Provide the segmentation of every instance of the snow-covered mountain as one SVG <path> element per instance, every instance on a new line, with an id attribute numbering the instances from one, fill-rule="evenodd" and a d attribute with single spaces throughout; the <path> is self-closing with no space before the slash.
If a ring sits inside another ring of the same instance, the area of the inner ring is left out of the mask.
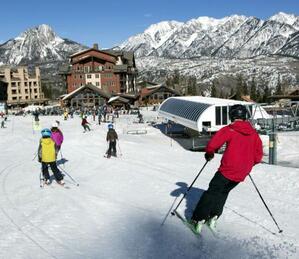
<path id="1" fill-rule="evenodd" d="M 165 21 L 152 25 L 142 33 L 129 38 L 118 47 L 122 49 L 135 51 L 136 57 L 155 56 L 170 58 L 190 58 L 206 56 L 211 56 L 223 58 L 250 58 L 262 55 L 270 55 L 274 54 L 287 55 L 291 55 L 295 57 L 299 57 L 299 53 L 294 47 L 290 52 L 290 47 L 288 43 L 294 41 L 298 35 L 296 34 L 299 30 L 299 16 L 280 12 L 265 21 L 255 17 L 249 17 L 238 15 L 234 15 L 220 19 L 205 17 L 200 17 L 183 23 L 174 21 Z"/>
<path id="2" fill-rule="evenodd" d="M 0 46 L 0 64 L 8 64 L 15 65 L 24 64 L 62 61 L 67 59 L 69 55 L 86 48 L 86 47 L 80 44 L 70 40 L 61 38 L 54 32 L 50 26 L 44 24 L 27 30 L 14 39 L 9 40 Z"/>

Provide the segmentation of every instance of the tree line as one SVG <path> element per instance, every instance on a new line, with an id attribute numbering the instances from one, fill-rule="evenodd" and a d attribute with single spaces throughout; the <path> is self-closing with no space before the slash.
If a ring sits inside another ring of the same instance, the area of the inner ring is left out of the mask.
<path id="1" fill-rule="evenodd" d="M 277 83 L 275 88 L 270 88 L 266 82 L 264 85 L 258 85 L 254 77 L 248 82 L 240 75 L 239 75 L 231 80 L 227 89 L 222 86 L 222 81 L 218 79 L 213 80 L 211 85 L 206 84 L 206 85 L 197 82 L 197 78 L 194 76 L 188 76 L 180 74 L 179 71 L 174 71 L 173 75 L 167 77 L 165 82 L 168 87 L 173 88 L 179 92 L 184 95 L 205 95 L 204 92 L 210 92 L 210 97 L 225 98 L 232 98 L 238 100 L 242 100 L 242 96 L 250 96 L 250 99 L 256 102 L 263 103 L 269 102 L 269 96 L 274 95 L 283 95 L 286 89 L 286 85 L 282 83 L 279 75 L 278 78 Z"/>

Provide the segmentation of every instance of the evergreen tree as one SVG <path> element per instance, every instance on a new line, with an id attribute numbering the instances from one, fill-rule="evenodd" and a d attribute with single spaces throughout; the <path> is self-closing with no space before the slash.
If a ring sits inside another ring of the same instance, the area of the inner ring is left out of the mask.
<path id="1" fill-rule="evenodd" d="M 173 82 L 173 86 L 181 84 L 180 83 L 180 74 L 178 70 L 175 70 L 174 73 L 173 78 L 172 82 L 173 80 L 172 84 Z"/>
<path id="2" fill-rule="evenodd" d="M 251 99 L 257 102 L 258 101 L 257 98 L 257 90 L 254 78 L 253 78 L 250 85 L 250 95 Z"/>
<path id="3" fill-rule="evenodd" d="M 278 76 L 278 81 L 276 87 L 275 94 L 278 95 L 282 95 L 283 94 L 282 87 L 280 80 L 280 76 Z"/>
<path id="4" fill-rule="evenodd" d="M 243 95 L 243 82 L 242 77 L 240 74 L 237 78 L 236 91 L 236 100 L 241 100 L 241 96 Z"/>
<path id="5" fill-rule="evenodd" d="M 248 95 L 249 93 L 247 83 L 244 81 L 242 81 L 242 85 L 241 92 L 242 95 Z"/>
<path id="6" fill-rule="evenodd" d="M 264 93 L 262 99 L 263 102 L 268 103 L 268 98 L 271 94 L 271 92 L 267 84 L 264 89 Z"/>
<path id="7" fill-rule="evenodd" d="M 189 77 L 187 81 L 187 94 L 190 95 L 197 95 L 196 86 L 196 77 Z"/>
<path id="8" fill-rule="evenodd" d="M 214 82 L 212 84 L 211 93 L 211 97 L 217 97 L 218 95 L 216 86 Z"/>
<path id="9" fill-rule="evenodd" d="M 235 93 L 234 89 L 232 88 L 231 87 L 229 97 L 232 97 Z"/>

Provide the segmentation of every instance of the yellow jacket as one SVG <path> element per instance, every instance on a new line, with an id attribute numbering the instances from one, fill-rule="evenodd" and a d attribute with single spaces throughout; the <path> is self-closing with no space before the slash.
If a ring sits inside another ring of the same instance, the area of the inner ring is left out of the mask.
<path id="1" fill-rule="evenodd" d="M 39 159 L 42 162 L 48 163 L 57 161 L 56 160 L 56 149 L 55 142 L 50 138 L 43 138 L 40 140 L 39 151 L 38 149 Z"/>

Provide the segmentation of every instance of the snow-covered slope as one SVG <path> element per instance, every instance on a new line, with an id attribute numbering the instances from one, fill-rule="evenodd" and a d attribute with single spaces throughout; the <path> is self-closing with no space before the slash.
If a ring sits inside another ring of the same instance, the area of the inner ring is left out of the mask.
<path id="1" fill-rule="evenodd" d="M 33 63 L 39 63 L 55 61 L 61 61 L 65 60 L 72 54 L 76 52 L 86 48 L 86 47 L 80 44 L 67 39 L 63 39 L 58 36 L 48 25 L 43 24 L 33 28 L 31 28 L 22 33 L 17 37 L 6 42 L 0 46 L 0 64 L 10 64 L 15 65 Z"/>
<path id="2" fill-rule="evenodd" d="M 294 33 L 298 32 L 299 28 L 299 16 L 280 12 L 265 21 L 255 17 L 249 17 L 238 15 L 234 15 L 220 19 L 208 17 L 200 17 L 183 23 L 173 21 L 169 22 L 165 21 L 152 25 L 142 33 L 132 37 L 119 46 L 121 49 L 130 50 L 135 50 L 136 57 L 149 56 L 157 56 L 169 58 L 191 58 L 205 56 L 214 56 L 224 58 L 248 58 L 266 54 L 276 54 L 278 49 L 283 56 L 284 51 L 283 48 L 287 41 L 291 41 Z M 299 57 L 299 53 L 294 53 L 295 56 Z"/>
<path id="3" fill-rule="evenodd" d="M 182 25 L 182 23 L 174 21 L 170 21 L 168 22 L 159 22 L 161 23 L 151 25 L 148 29 L 146 29 L 144 33 L 136 35 L 131 37 L 119 46 L 121 49 L 125 49 L 129 51 L 134 51 L 136 56 L 145 56 L 153 54 L 152 52 L 156 50 L 168 40 L 170 36 L 174 34 Z"/>
<path id="4" fill-rule="evenodd" d="M 107 148 L 106 140 L 107 124 L 98 125 L 89 117 L 93 130 L 83 134 L 80 118 L 76 116 L 66 121 L 59 117 L 40 117 L 42 127 L 50 127 L 55 120 L 60 120 L 65 139 L 58 159 L 59 167 L 64 171 L 66 184 L 71 189 L 64 189 L 53 182 L 51 186 L 40 189 L 39 184 L 40 163 L 32 160 L 37 149 L 40 133 L 32 130 L 32 117 L 10 117 L 6 128 L 0 130 L 0 145 L 1 149 L 0 166 L 0 258 L 12 258 L 16 259 L 31 258 L 39 259 L 58 258 L 91 258 L 136 259 L 159 258 L 163 259 L 196 258 L 238 259 L 243 258 L 299 258 L 299 170 L 291 167 L 299 158 L 298 132 L 284 133 L 282 137 L 278 136 L 278 162 L 289 167 L 260 164 L 252 170 L 252 176 L 275 219 L 284 232 L 277 235 L 278 230 L 248 178 L 231 192 L 222 215 L 218 222 L 219 238 L 213 237 L 206 228 L 201 238 L 196 238 L 177 218 L 170 216 L 166 217 L 169 211 L 178 201 L 203 165 L 205 161 L 202 153 L 186 151 L 176 142 L 172 141 L 156 128 L 147 126 L 147 135 L 134 135 L 124 134 L 130 129 L 145 129 L 146 125 L 131 123 L 136 118 L 129 115 L 121 115 L 114 125 L 119 135 L 118 158 L 105 159 L 103 155 Z M 217 154 L 203 171 L 180 208 L 181 213 L 189 215 L 203 190 L 207 189 L 208 184 L 218 167 L 221 156 Z M 149 111 L 142 111 L 145 119 L 157 116 Z M 80 183 L 80 187 L 74 186 L 72 179 Z M 266 139 L 264 148 L 266 153 L 268 147 Z"/>

